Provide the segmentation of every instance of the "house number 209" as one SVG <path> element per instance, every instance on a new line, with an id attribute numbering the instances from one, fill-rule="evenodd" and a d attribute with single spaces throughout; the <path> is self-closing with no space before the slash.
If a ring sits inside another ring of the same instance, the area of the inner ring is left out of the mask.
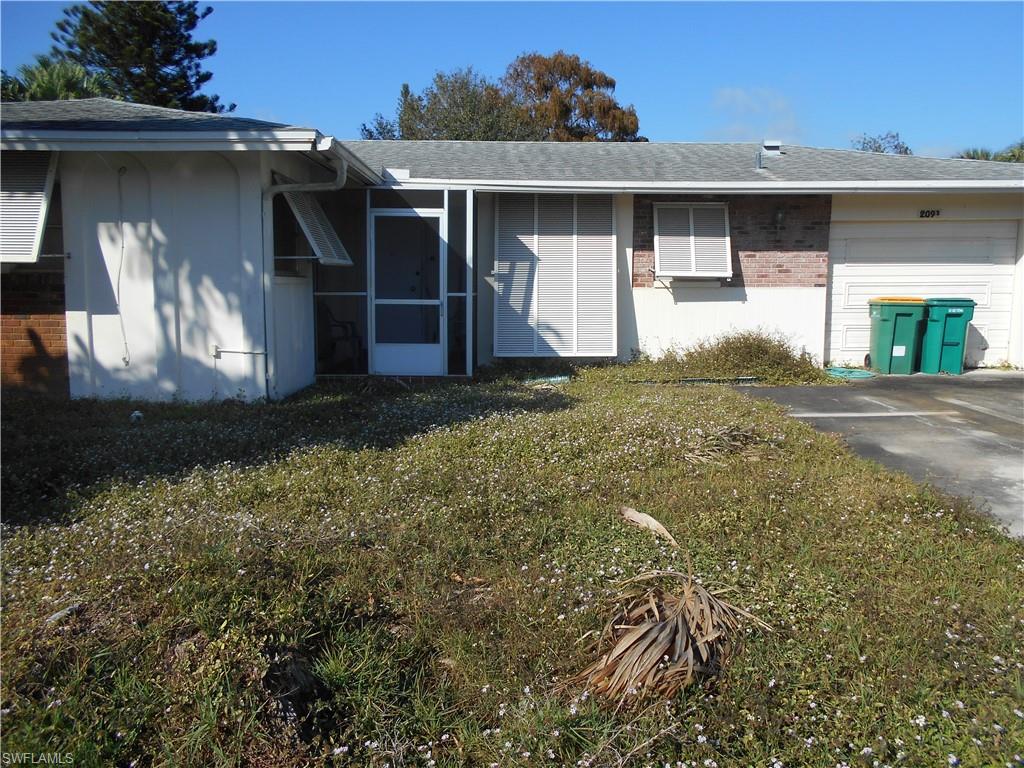
<path id="1" fill-rule="evenodd" d="M 940 216 L 940 210 L 934 209 L 930 209 L 926 210 L 920 210 L 919 214 L 920 218 L 934 218 Z"/>

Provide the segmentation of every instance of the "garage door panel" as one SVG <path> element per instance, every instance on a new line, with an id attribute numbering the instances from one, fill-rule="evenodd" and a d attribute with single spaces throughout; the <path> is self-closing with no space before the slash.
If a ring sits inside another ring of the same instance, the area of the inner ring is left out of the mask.
<path id="1" fill-rule="evenodd" d="M 946 268 L 974 264 L 993 264 L 1006 260 L 1008 254 L 1012 265 L 1012 243 L 1008 246 L 1001 241 L 988 240 L 970 241 L 952 239 L 915 241 L 907 240 L 847 240 L 844 263 L 851 266 L 860 265 L 896 264 Z"/>
<path id="2" fill-rule="evenodd" d="M 943 241 L 953 239 L 967 240 L 1004 239 L 1015 241 L 1017 232 L 1017 221 L 929 221 L 923 222 L 856 223 L 833 223 L 830 228 L 831 238 L 837 240 L 845 239 L 918 240 L 930 240 Z"/>
<path id="3" fill-rule="evenodd" d="M 979 307 L 992 307 L 991 284 L 986 282 L 971 282 L 952 280 L 945 281 L 931 280 L 924 282 L 918 279 L 905 278 L 888 280 L 859 280 L 846 282 L 839 293 L 842 302 L 836 302 L 835 309 L 866 311 L 869 299 L 885 295 L 914 296 L 925 298 L 948 297 L 952 295 L 973 299 Z"/>
<path id="4" fill-rule="evenodd" d="M 1016 222 L 943 222 L 940 228 L 933 223 L 843 224 L 831 227 L 831 278 L 828 338 L 830 359 L 834 362 L 860 363 L 868 350 L 870 330 L 866 304 L 870 298 L 887 295 L 904 295 L 928 298 L 953 296 L 971 298 L 978 304 L 968 333 L 966 357 L 968 365 L 993 364 L 1008 358 L 1016 247 Z"/>

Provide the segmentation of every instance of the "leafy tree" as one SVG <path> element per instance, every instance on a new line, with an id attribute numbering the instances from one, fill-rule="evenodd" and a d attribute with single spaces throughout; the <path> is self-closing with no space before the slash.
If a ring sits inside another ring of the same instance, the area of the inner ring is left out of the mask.
<path id="1" fill-rule="evenodd" d="M 514 61 L 500 82 L 492 83 L 469 68 L 448 73 L 437 73 L 432 82 L 421 94 L 414 94 L 407 84 L 402 87 L 395 118 L 389 119 L 378 113 L 370 124 L 362 125 L 361 132 L 366 139 L 530 140 L 582 141 L 587 140 L 637 141 L 638 120 L 634 107 L 623 107 L 612 97 L 616 81 L 575 56 L 559 52 L 550 57 L 527 53 Z"/>
<path id="2" fill-rule="evenodd" d="M 888 133 L 871 136 L 864 134 L 852 141 L 853 148 L 861 151 L 902 155 L 913 155 L 909 146 L 901 140 L 898 132 L 886 132 Z"/>
<path id="3" fill-rule="evenodd" d="M 557 141 L 642 141 L 646 139 L 638 135 L 639 121 L 634 106 L 623 107 L 614 99 L 615 79 L 575 55 L 559 51 L 549 57 L 534 53 L 520 55 L 508 68 L 501 84 L 505 91 L 543 132 L 545 139 Z"/>
<path id="4" fill-rule="evenodd" d="M 203 61 L 218 50 L 215 40 L 195 41 L 192 34 L 199 22 L 209 16 L 213 9 L 209 7 L 199 11 L 197 1 L 123 2 L 94 0 L 86 4 L 76 4 L 64 10 L 65 18 L 57 23 L 57 30 L 51 34 L 57 44 L 52 55 L 80 65 L 93 74 L 103 74 L 109 79 L 114 93 L 127 101 L 202 112 L 232 111 L 236 105 L 224 106 L 216 95 L 206 95 L 198 92 L 213 76 L 202 68 Z"/>
<path id="5" fill-rule="evenodd" d="M 104 76 L 91 74 L 84 67 L 69 61 L 57 61 L 45 56 L 38 56 L 34 64 L 24 65 L 19 68 L 17 75 L 10 75 L 6 71 L 2 72 L 0 94 L 1 101 L 28 101 L 77 99 L 112 95 L 112 90 L 109 82 Z"/>
<path id="6" fill-rule="evenodd" d="M 413 94 L 407 83 L 402 86 L 395 120 L 390 120 L 378 113 L 370 125 L 364 124 L 361 129 L 362 137 L 369 139 L 399 139 L 412 140 L 435 139 L 460 140 L 524 140 L 541 138 L 540 133 L 500 89 L 472 70 L 469 68 L 448 73 L 438 72 L 430 85 L 420 94 Z"/>

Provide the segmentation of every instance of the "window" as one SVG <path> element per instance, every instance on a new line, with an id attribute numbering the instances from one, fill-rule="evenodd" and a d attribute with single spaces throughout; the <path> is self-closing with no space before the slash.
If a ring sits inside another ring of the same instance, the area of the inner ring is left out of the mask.
<path id="1" fill-rule="evenodd" d="M 273 203 L 274 223 L 273 231 L 274 239 L 274 273 L 278 276 L 300 276 L 300 260 L 313 258 L 312 251 L 305 236 L 302 232 L 283 196 L 275 196 Z"/>
<path id="2" fill-rule="evenodd" d="M 315 256 L 323 264 L 333 264 L 341 266 L 352 266 L 352 260 L 327 217 L 322 207 L 314 194 L 307 192 L 284 192 L 282 195 L 294 215 L 294 220 L 298 224 Z"/>
<path id="3" fill-rule="evenodd" d="M 654 225 L 655 271 L 657 276 L 672 277 L 732 277 L 731 252 L 727 207 L 723 204 L 659 204 L 654 206 Z"/>
<path id="4" fill-rule="evenodd" d="M 0 261 L 7 263 L 33 263 L 38 260 L 44 241 L 44 231 L 55 178 L 58 156 L 56 152 L 27 151 L 4 151 L 3 162 L 3 172 L 0 176 Z"/>
<path id="5" fill-rule="evenodd" d="M 531 194 L 499 194 L 496 204 L 495 303 L 494 355 L 508 357 L 615 356 L 615 247 L 612 197 L 603 195 Z"/>

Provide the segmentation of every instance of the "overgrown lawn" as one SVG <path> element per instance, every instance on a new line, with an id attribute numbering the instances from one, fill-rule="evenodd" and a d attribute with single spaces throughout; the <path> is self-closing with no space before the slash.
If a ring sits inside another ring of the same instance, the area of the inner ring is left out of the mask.
<path id="1" fill-rule="evenodd" d="M 1024 545 L 1004 537 L 961 504 L 854 457 L 840 443 L 726 387 L 630 385 L 621 368 L 582 369 L 565 386 L 533 387 L 516 378 L 415 388 L 359 383 L 318 390 L 283 404 L 199 406 L 5 400 L 3 413 L 2 724 L 4 751 L 70 752 L 78 765 L 496 765 L 685 766 L 1000 765 L 1014 762 L 1024 740 Z M 561 683 L 594 658 L 582 637 L 607 619 L 605 599 L 622 579 L 648 569 L 684 569 L 687 554 L 704 583 L 735 588 L 729 599 L 773 625 L 774 633 L 750 632 L 723 677 L 668 702 L 643 702 L 618 710 Z M 681 553 L 615 515 L 623 503 L 662 521 L 682 544 Z M 127 419 L 137 406 L 146 414 L 141 426 Z"/>

